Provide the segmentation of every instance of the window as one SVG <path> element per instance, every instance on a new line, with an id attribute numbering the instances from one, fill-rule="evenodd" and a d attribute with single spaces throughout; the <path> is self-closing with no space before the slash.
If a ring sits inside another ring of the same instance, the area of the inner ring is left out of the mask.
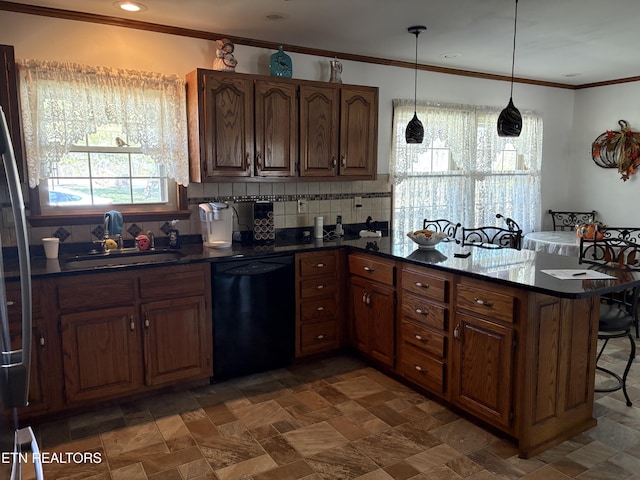
<path id="1" fill-rule="evenodd" d="M 104 213 L 106 205 L 128 213 L 175 212 L 187 206 L 181 203 L 185 195 L 178 191 L 188 184 L 188 162 L 184 81 L 176 77 L 167 77 L 159 74 L 27 60 L 20 63 L 22 110 L 28 172 L 29 186 L 36 189 L 36 215 L 59 215 Z"/>
<path id="2" fill-rule="evenodd" d="M 400 241 L 406 232 L 420 228 L 424 219 L 445 218 L 468 227 L 487 225 L 501 225 L 495 216 L 500 213 L 515 220 L 525 232 L 534 230 L 540 223 L 540 177 L 542 142 L 542 118 L 530 113 L 523 114 L 523 129 L 519 138 L 498 138 L 496 127 L 499 111 L 488 107 L 418 103 L 417 113 L 426 130 L 423 144 L 406 144 L 404 130 L 413 115 L 413 101 L 394 100 L 394 136 L 390 172 L 394 184 L 393 199 L 393 230 Z"/>

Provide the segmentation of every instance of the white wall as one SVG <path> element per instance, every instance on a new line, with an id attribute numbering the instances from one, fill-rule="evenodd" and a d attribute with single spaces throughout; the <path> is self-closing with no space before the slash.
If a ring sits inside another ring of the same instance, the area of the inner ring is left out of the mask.
<path id="1" fill-rule="evenodd" d="M 575 118 L 571 146 L 571 163 L 573 167 L 570 177 L 569 188 L 573 196 L 572 204 L 597 210 L 599 216 L 608 226 L 640 227 L 640 209 L 636 208 L 640 197 L 640 173 L 633 175 L 625 183 L 616 169 L 605 169 L 596 165 L 591 158 L 591 144 L 601 134 L 609 130 L 620 131 L 619 120 L 626 120 L 633 131 L 640 131 L 640 82 L 580 90 L 576 94 Z"/>
<path id="2" fill-rule="evenodd" d="M 34 58 L 145 70 L 182 75 L 196 68 L 210 68 L 214 56 L 215 44 L 209 41 L 108 26 L 7 12 L 2 12 L 0 19 L 0 43 L 14 45 L 16 58 Z M 542 213 L 551 208 L 592 208 L 613 213 L 616 207 L 607 208 L 597 199 L 584 194 L 576 172 L 585 174 L 585 170 L 572 167 L 573 162 L 584 166 L 590 158 L 580 159 L 577 146 L 590 148 L 590 143 L 603 129 L 614 127 L 620 114 L 614 106 L 609 106 L 610 121 L 601 120 L 584 131 L 598 105 L 608 103 L 589 92 L 576 94 L 572 90 L 517 84 L 514 88 L 514 102 L 520 110 L 533 110 L 542 114 L 544 119 L 543 178 Z M 411 98 L 413 94 L 413 73 L 409 69 L 344 61 L 342 78 L 345 83 L 379 86 L 380 91 L 378 173 L 388 174 L 393 98 Z M 505 107 L 508 100 L 509 82 L 480 79 L 429 72 L 420 72 L 418 78 L 418 97 L 423 100 Z M 268 74 L 269 56 L 275 51 L 237 45 L 234 53 L 238 61 L 237 72 Z M 329 59 L 291 53 L 295 78 L 327 81 L 329 77 Z M 583 115 L 583 106 L 574 108 L 575 97 L 594 105 L 586 108 L 587 115 Z M 631 107 L 628 97 L 620 96 L 617 103 Z M 604 173 L 598 169 L 598 178 L 612 175 L 612 171 Z M 634 182 L 627 182 L 622 191 L 630 191 Z M 578 130 L 586 136 L 584 140 L 573 133 Z M 544 228 L 551 224 L 543 214 Z M 606 96 L 611 87 L 599 89 Z M 574 118 L 580 123 L 574 131 Z M 634 117 L 627 115 L 633 127 Z"/>

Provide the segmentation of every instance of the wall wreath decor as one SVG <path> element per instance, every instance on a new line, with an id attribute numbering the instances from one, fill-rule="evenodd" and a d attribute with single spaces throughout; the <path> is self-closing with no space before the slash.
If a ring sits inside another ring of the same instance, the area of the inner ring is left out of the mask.
<path id="1" fill-rule="evenodd" d="M 640 165 L 640 132 L 633 132 L 627 122 L 619 119 L 618 123 L 621 127 L 620 131 L 614 131 L 608 130 L 604 133 L 598 136 L 592 144 L 592 158 L 597 165 L 603 168 L 617 168 L 623 181 L 627 181 Z"/>

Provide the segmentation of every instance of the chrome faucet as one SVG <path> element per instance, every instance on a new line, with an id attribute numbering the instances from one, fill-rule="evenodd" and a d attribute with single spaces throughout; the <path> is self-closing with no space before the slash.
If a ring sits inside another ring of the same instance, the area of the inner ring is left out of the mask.
<path id="1" fill-rule="evenodd" d="M 103 240 L 105 240 L 109 239 L 109 216 L 105 215 L 104 218 L 104 229 Z"/>
<path id="2" fill-rule="evenodd" d="M 149 248 L 150 250 L 154 250 L 155 248 L 155 236 L 153 232 L 151 231 L 147 231 L 147 235 L 150 241 L 150 245 Z"/>

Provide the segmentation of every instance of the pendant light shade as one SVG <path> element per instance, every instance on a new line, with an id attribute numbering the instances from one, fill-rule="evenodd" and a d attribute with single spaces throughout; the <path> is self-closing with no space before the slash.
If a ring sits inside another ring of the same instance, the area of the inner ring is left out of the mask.
<path id="1" fill-rule="evenodd" d="M 414 80 L 414 115 L 406 127 L 405 133 L 406 143 L 411 144 L 420 144 L 423 142 L 424 134 L 424 128 L 417 116 L 417 66 L 418 44 L 418 38 L 419 34 L 426 30 L 426 26 L 413 26 L 408 28 L 408 32 L 415 35 L 416 39 L 415 59 Z"/>
<path id="2" fill-rule="evenodd" d="M 517 137 L 520 135 L 522 127 L 522 117 L 519 111 L 515 106 L 512 99 L 514 78 L 515 50 L 516 46 L 517 14 L 518 0 L 515 0 L 515 8 L 514 31 L 513 41 L 512 60 L 511 85 L 510 99 L 508 105 L 502 111 L 499 116 L 497 124 L 497 132 L 500 137 Z"/>

